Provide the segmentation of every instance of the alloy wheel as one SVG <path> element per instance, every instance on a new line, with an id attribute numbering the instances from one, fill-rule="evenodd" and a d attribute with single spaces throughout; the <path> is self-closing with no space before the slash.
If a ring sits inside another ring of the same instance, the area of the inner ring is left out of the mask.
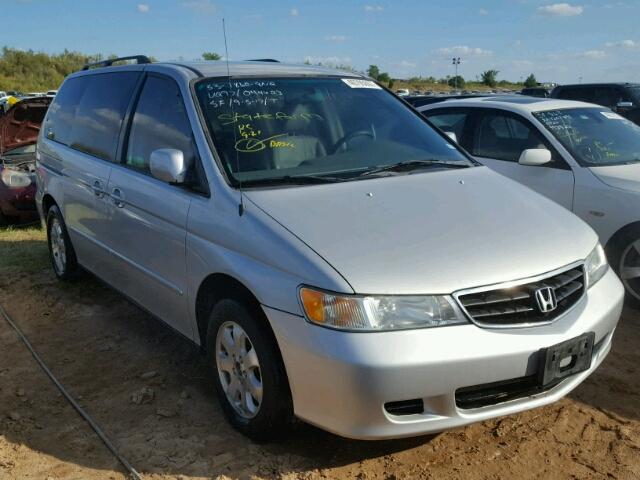
<path id="1" fill-rule="evenodd" d="M 50 229 L 50 242 L 52 257 L 53 255 L 54 266 L 58 274 L 62 275 L 65 272 L 67 260 L 66 253 L 66 247 L 61 223 L 56 217 L 52 221 Z"/>
<path id="2" fill-rule="evenodd" d="M 234 321 L 227 321 L 219 328 L 216 339 L 216 366 L 222 387 L 230 404 L 241 417 L 249 420 L 258 414 L 262 401 L 263 393 L 263 386 L 259 360 L 253 344 L 244 329 Z"/>
<path id="3" fill-rule="evenodd" d="M 619 270 L 622 281 L 627 291 L 638 300 L 640 300 L 640 239 L 637 239 L 625 248 L 620 259 L 620 266 Z"/>

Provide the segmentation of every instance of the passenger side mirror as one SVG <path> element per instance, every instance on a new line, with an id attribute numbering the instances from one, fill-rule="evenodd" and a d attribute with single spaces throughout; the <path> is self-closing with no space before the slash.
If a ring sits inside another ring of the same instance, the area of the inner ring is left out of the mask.
<path id="1" fill-rule="evenodd" d="M 167 183 L 178 184 L 184 183 L 190 166 L 185 161 L 183 152 L 178 149 L 158 149 L 153 151 L 150 156 L 150 171 L 152 176 Z"/>
<path id="2" fill-rule="evenodd" d="M 618 110 L 626 110 L 630 109 L 634 107 L 633 102 L 627 101 L 621 101 L 617 103 L 616 108 Z"/>
<path id="3" fill-rule="evenodd" d="M 547 149 L 542 148 L 540 149 L 527 149 L 522 152 L 518 163 L 522 165 L 529 166 L 538 166 L 546 164 L 550 162 L 552 158 L 551 152 Z"/>
<path id="4" fill-rule="evenodd" d="M 456 133 L 454 132 L 448 131 L 443 132 L 451 139 L 455 142 L 457 143 L 458 142 Z"/>

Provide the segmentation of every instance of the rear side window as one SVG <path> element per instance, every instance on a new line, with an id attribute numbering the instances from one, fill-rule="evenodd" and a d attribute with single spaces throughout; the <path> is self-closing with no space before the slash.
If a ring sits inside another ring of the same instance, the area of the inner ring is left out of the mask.
<path id="1" fill-rule="evenodd" d="M 47 118 L 46 133 L 48 138 L 107 161 L 115 161 L 119 135 L 124 115 L 139 75 L 139 72 L 116 72 L 112 73 L 92 75 L 74 78 L 67 81 L 55 99 Z"/>
<path id="2" fill-rule="evenodd" d="M 620 92 L 616 88 L 610 87 L 598 87 L 594 91 L 593 103 L 611 108 L 615 107 L 620 100 L 621 96 Z"/>
<path id="3" fill-rule="evenodd" d="M 157 149 L 168 148 L 182 150 L 186 163 L 195 165 L 196 156 L 191 127 L 185 109 L 184 103 L 177 84 L 171 80 L 150 75 L 146 80 L 140 96 L 132 122 L 126 156 L 126 164 L 144 171 L 149 171 L 149 159 L 152 152 Z"/>

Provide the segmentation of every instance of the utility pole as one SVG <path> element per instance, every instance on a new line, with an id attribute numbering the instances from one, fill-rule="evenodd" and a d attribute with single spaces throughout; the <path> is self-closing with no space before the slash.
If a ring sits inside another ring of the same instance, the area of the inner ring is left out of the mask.
<path id="1" fill-rule="evenodd" d="M 454 87 L 457 92 L 458 88 L 458 66 L 460 65 L 461 61 L 460 57 L 454 57 L 452 60 L 452 64 L 453 64 L 455 68 L 455 72 L 454 83 L 455 87 Z"/>

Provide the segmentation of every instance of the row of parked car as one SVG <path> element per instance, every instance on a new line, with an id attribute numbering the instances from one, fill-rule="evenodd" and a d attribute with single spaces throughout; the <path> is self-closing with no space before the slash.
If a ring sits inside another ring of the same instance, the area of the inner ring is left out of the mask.
<path id="1" fill-rule="evenodd" d="M 624 287 L 608 263 L 605 250 L 633 298 L 640 275 L 639 184 L 640 128 L 606 108 L 585 103 L 517 97 L 456 98 L 420 107 L 421 113 L 367 77 L 318 67 L 256 61 L 240 62 L 151 63 L 141 55 L 133 65 L 113 66 L 110 59 L 68 76 L 50 107 L 38 138 L 35 166 L 37 209 L 46 228 L 53 272 L 67 282 L 86 269 L 203 348 L 217 396 L 229 421 L 242 433 L 262 440 L 283 434 L 294 416 L 343 436 L 368 439 L 419 435 L 548 404 L 569 392 L 595 370 L 608 353 L 623 304 Z"/>

